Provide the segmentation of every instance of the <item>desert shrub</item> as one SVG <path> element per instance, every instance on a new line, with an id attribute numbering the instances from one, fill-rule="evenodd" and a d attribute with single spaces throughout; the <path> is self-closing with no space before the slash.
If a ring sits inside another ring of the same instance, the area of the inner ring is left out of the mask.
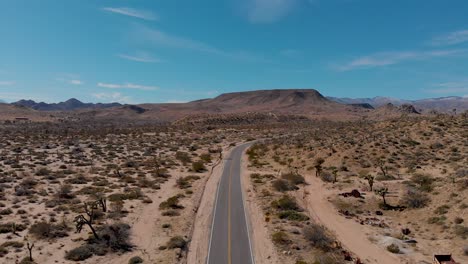
<path id="1" fill-rule="evenodd" d="M 434 212 L 435 214 L 442 215 L 447 213 L 450 208 L 451 207 L 447 205 L 443 205 L 438 207 L 434 210 Z"/>
<path id="2" fill-rule="evenodd" d="M 205 154 L 201 154 L 200 157 L 201 160 L 206 163 L 210 163 L 211 161 L 211 155 L 208 153 L 203 153 Z"/>
<path id="3" fill-rule="evenodd" d="M 18 224 L 10 222 L 6 223 L 0 223 L 0 234 L 8 233 L 16 231 L 16 232 L 20 232 L 26 229 L 26 226 L 23 224 Z"/>
<path id="4" fill-rule="evenodd" d="M 174 216 L 178 216 L 181 214 L 176 210 L 168 210 L 161 213 L 163 214 L 161 215 L 166 216 L 172 217 Z"/>
<path id="5" fill-rule="evenodd" d="M 463 254 L 466 256 L 468 256 L 468 246 L 465 246 L 463 249 Z"/>
<path id="6" fill-rule="evenodd" d="M 431 192 L 433 189 L 434 178 L 426 174 L 421 174 L 417 173 L 419 174 L 414 174 L 411 179 L 412 183 L 416 184 L 417 185 L 419 190 L 426 192 Z"/>
<path id="7" fill-rule="evenodd" d="M 387 246 L 387 250 L 392 253 L 396 254 L 400 253 L 400 249 L 399 246 L 393 243 L 392 244 Z"/>
<path id="8" fill-rule="evenodd" d="M 440 225 L 444 224 L 444 223 L 447 218 L 444 216 L 439 216 L 441 217 L 434 216 L 436 217 L 432 217 L 428 218 L 427 222 L 430 224 L 435 224 Z"/>
<path id="9" fill-rule="evenodd" d="M 179 151 L 177 151 L 175 156 L 177 160 L 181 161 L 185 166 L 186 164 L 191 162 L 191 158 L 189 154 L 185 152 Z"/>
<path id="10" fill-rule="evenodd" d="M 284 192 L 295 189 L 294 188 L 294 186 L 290 186 L 292 185 L 287 181 L 282 179 L 277 179 L 272 182 L 272 185 L 275 190 L 280 192 Z"/>
<path id="11" fill-rule="evenodd" d="M 200 177 L 195 175 L 191 175 L 189 176 L 178 178 L 176 183 L 178 187 L 182 189 L 186 189 L 191 187 L 191 183 L 192 181 L 200 179 Z"/>
<path id="12" fill-rule="evenodd" d="M 38 182 L 33 178 L 32 177 L 28 177 L 28 178 L 23 179 L 21 183 L 19 184 L 22 186 L 29 189 L 34 188 L 34 186 L 36 186 Z"/>
<path id="13" fill-rule="evenodd" d="M 169 198 L 165 201 L 161 202 L 159 206 L 160 209 L 181 209 L 185 208 L 183 206 L 179 204 L 179 199 L 181 196 L 182 195 L 177 195 Z"/>
<path id="14" fill-rule="evenodd" d="M 131 258 L 128 262 L 128 264 L 139 264 L 144 262 L 142 258 L 138 256 L 135 256 Z"/>
<path id="15" fill-rule="evenodd" d="M 326 230 L 323 226 L 313 223 L 311 225 L 304 227 L 303 232 L 304 237 L 307 241 L 311 242 L 313 246 L 319 248 L 323 250 L 329 250 L 333 242 L 333 240 L 328 234 Z"/>
<path id="16" fill-rule="evenodd" d="M 172 237 L 167 243 L 167 248 L 171 249 L 178 248 L 183 249 L 186 247 L 187 243 L 183 237 L 179 236 L 174 236 L 176 237 Z"/>
<path id="17" fill-rule="evenodd" d="M 332 253 L 328 253 L 326 254 L 322 254 L 315 257 L 315 261 L 314 264 L 342 264 L 341 257 L 339 261 L 336 256 L 335 257 Z"/>
<path id="18" fill-rule="evenodd" d="M 408 189 L 402 198 L 402 202 L 409 208 L 415 208 L 413 209 L 421 208 L 425 207 L 430 202 L 430 198 L 425 194 L 415 189 Z"/>
<path id="19" fill-rule="evenodd" d="M 21 264 L 36 264 L 36 262 L 30 260 L 29 257 L 25 257 L 18 263 Z"/>
<path id="20" fill-rule="evenodd" d="M 56 193 L 56 194 L 59 199 L 71 199 L 75 197 L 75 196 L 72 192 L 73 187 L 69 184 L 63 184 L 62 186 L 61 184 Z"/>
<path id="21" fill-rule="evenodd" d="M 206 170 L 205 166 L 203 162 L 204 161 L 197 161 L 192 163 L 192 170 L 196 172 L 202 172 Z"/>
<path id="22" fill-rule="evenodd" d="M 460 225 L 456 225 L 452 228 L 454 228 L 454 231 L 456 235 L 464 239 L 466 239 L 468 236 L 468 227 L 466 226 Z"/>
<path id="23" fill-rule="evenodd" d="M 73 249 L 66 253 L 65 258 L 65 259 L 75 261 L 82 261 L 92 257 L 93 253 L 93 252 L 92 248 L 88 245 L 84 245 Z"/>
<path id="24" fill-rule="evenodd" d="M 42 168 L 38 169 L 35 173 L 35 175 L 40 176 L 46 176 L 52 172 L 48 169 L 46 168 Z"/>
<path id="25" fill-rule="evenodd" d="M 282 210 L 297 210 L 299 209 L 299 205 L 298 207 L 297 203 L 293 197 L 286 195 L 283 196 L 283 197 L 277 200 L 272 202 L 272 206 L 277 209 Z"/>
<path id="26" fill-rule="evenodd" d="M 110 224 L 102 226 L 97 229 L 97 232 L 102 239 L 100 242 L 101 244 L 105 242 L 105 247 L 109 248 L 115 252 L 121 251 L 122 252 L 130 251 L 133 247 L 129 241 L 130 235 L 130 225 L 123 223 L 113 223 L 115 224 Z"/>
<path id="27" fill-rule="evenodd" d="M 287 173 L 282 175 L 281 178 L 286 180 L 290 182 L 293 185 L 305 184 L 305 180 L 303 176 L 295 173 Z"/>
<path id="28" fill-rule="evenodd" d="M 71 229 L 65 223 L 55 224 L 51 224 L 53 223 L 42 221 L 44 222 L 39 222 L 32 225 L 29 230 L 29 233 L 39 239 L 59 238 L 68 236 L 68 233 Z"/>
<path id="29" fill-rule="evenodd" d="M 15 195 L 18 196 L 29 196 L 35 193 L 35 191 L 33 189 L 25 187 L 26 186 L 19 185 L 17 186 L 15 186 Z"/>
<path id="30" fill-rule="evenodd" d="M 13 213 L 13 211 L 9 208 L 5 208 L 7 209 L 0 210 L 0 215 L 9 215 Z"/>
<path id="31" fill-rule="evenodd" d="M 327 172 L 324 172 L 320 174 L 320 178 L 325 182 L 334 182 L 334 176 L 331 174 Z"/>
<path id="32" fill-rule="evenodd" d="M 464 222 L 464 219 L 460 217 L 456 217 L 454 220 L 455 225 L 456 224 L 460 224 Z"/>
<path id="33" fill-rule="evenodd" d="M 9 247 L 18 248 L 22 248 L 24 245 L 24 243 L 19 241 L 7 241 L 0 245 L 0 247 L 8 248 Z"/>
<path id="34" fill-rule="evenodd" d="M 80 174 L 79 174 L 74 177 L 70 179 L 65 180 L 66 183 L 73 184 L 85 184 L 89 181 L 84 175 Z"/>
<path id="35" fill-rule="evenodd" d="M 290 210 L 286 211 L 283 211 L 278 213 L 278 217 L 281 219 L 286 219 L 292 221 L 305 221 L 309 220 L 309 217 L 303 214 L 296 211 Z"/>
<path id="36" fill-rule="evenodd" d="M 275 244 L 282 245 L 286 245 L 290 243 L 291 242 L 286 233 L 281 231 L 280 231 L 273 233 L 272 238 L 272 239 Z"/>
<path id="37" fill-rule="evenodd" d="M 0 257 L 3 257 L 9 253 L 7 252 L 9 252 L 7 248 L 3 247 L 0 246 Z"/>

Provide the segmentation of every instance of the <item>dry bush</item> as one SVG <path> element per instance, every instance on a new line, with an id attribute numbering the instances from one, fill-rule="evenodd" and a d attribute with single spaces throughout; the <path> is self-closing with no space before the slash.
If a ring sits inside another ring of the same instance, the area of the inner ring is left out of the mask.
<path id="1" fill-rule="evenodd" d="M 418 208 L 422 208 L 428 205 L 430 201 L 430 200 L 429 196 L 415 189 L 411 188 L 406 191 L 406 192 L 402 198 L 402 202 L 409 208 L 417 209 Z"/>
<path id="2" fill-rule="evenodd" d="M 32 225 L 29 230 L 29 233 L 39 239 L 48 239 L 55 238 L 68 237 L 68 232 L 72 229 L 65 224 L 66 223 L 55 224 L 48 222 L 42 221 L 44 222 L 39 222 Z"/>
<path id="3" fill-rule="evenodd" d="M 323 250 L 328 250 L 331 248 L 332 244 L 334 241 L 328 234 L 326 229 L 323 226 L 313 223 L 311 225 L 304 227 L 303 232 L 304 237 L 307 241 L 311 242 L 313 246 Z"/>
<path id="4" fill-rule="evenodd" d="M 187 245 L 187 243 L 183 237 L 179 236 L 174 236 L 176 237 L 172 237 L 167 243 L 167 248 L 172 249 L 176 248 L 185 249 L 185 248 Z"/>

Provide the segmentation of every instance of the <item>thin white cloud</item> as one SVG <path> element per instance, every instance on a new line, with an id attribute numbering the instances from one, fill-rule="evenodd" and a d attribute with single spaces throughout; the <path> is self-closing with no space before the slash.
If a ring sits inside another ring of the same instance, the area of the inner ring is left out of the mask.
<path id="1" fill-rule="evenodd" d="M 15 82 L 13 81 L 0 81 L 0 86 L 11 86 L 15 84 Z"/>
<path id="2" fill-rule="evenodd" d="M 149 91 L 152 90 L 157 90 L 160 88 L 156 86 L 149 86 L 136 84 L 130 83 L 120 84 L 104 83 L 100 82 L 96 85 L 99 87 L 101 87 L 111 89 L 132 89 Z"/>
<path id="3" fill-rule="evenodd" d="M 427 90 L 427 92 L 438 94 L 451 94 L 468 93 L 468 81 L 459 81 L 457 82 L 450 82 L 440 83 L 435 85 L 436 88 Z"/>
<path id="4" fill-rule="evenodd" d="M 109 12 L 110 12 L 127 16 L 139 18 L 141 19 L 154 21 L 159 19 L 157 15 L 156 15 L 150 11 L 137 9 L 125 7 L 117 7 L 119 8 L 113 7 L 106 7 L 102 9 Z"/>
<path id="5" fill-rule="evenodd" d="M 96 93 L 92 94 L 93 97 L 99 100 L 101 101 L 99 102 L 105 102 L 105 103 L 109 102 L 128 103 L 132 103 L 132 101 L 131 97 L 124 95 L 118 92 L 115 92 L 111 93 Z"/>
<path id="6" fill-rule="evenodd" d="M 69 83 L 75 85 L 81 85 L 84 83 L 80 80 L 70 80 Z"/>
<path id="7" fill-rule="evenodd" d="M 203 42 L 170 34 L 159 30 L 153 29 L 139 25 L 136 30 L 134 37 L 158 46 L 182 49 L 191 50 L 201 52 L 208 53 L 233 59 L 249 61 L 261 61 L 266 62 L 266 60 L 249 52 L 243 51 L 226 51 Z"/>
<path id="8" fill-rule="evenodd" d="M 466 30 L 462 30 L 451 32 L 447 34 L 439 36 L 435 38 L 431 41 L 431 44 L 436 46 L 453 45 L 468 42 L 468 29 Z"/>
<path id="9" fill-rule="evenodd" d="M 401 63 L 406 61 L 419 60 L 423 60 L 440 57 L 445 57 L 462 54 L 467 52 L 467 50 L 459 49 L 454 49 L 452 50 L 443 50 L 421 51 L 411 51 L 389 52 L 382 52 L 360 57 L 352 60 L 351 61 L 335 67 L 338 71 L 347 71 L 359 69 L 371 68 L 390 65 Z"/>
<path id="10" fill-rule="evenodd" d="M 300 0 L 246 0 L 245 7 L 244 9 L 246 10 L 248 20 L 253 23 L 271 23 L 279 20 L 287 15 L 294 10 L 295 7 L 299 4 Z"/>
<path id="11" fill-rule="evenodd" d="M 124 59 L 138 62 L 149 63 L 161 62 L 161 60 L 154 58 L 146 54 L 132 55 L 122 54 L 118 54 L 117 56 Z"/>

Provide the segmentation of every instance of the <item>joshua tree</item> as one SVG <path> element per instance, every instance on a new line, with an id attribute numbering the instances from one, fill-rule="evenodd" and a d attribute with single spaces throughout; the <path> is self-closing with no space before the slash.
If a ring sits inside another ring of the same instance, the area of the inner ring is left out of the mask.
<path id="1" fill-rule="evenodd" d="M 76 233 L 80 233 L 82 229 L 84 224 L 88 225 L 93 234 L 95 238 L 99 240 L 100 238 L 96 232 L 93 226 L 94 215 L 94 211 L 97 207 L 95 203 L 90 206 L 86 203 L 84 203 L 84 207 L 85 211 L 88 216 L 88 220 L 83 214 L 81 214 L 76 217 L 75 217 L 74 221 L 76 224 Z"/>
<path id="2" fill-rule="evenodd" d="M 365 175 L 364 177 L 368 182 L 369 188 L 370 186 L 370 191 L 373 191 L 374 179 L 375 177 L 373 175 L 367 174 L 369 175 Z"/>
<path id="3" fill-rule="evenodd" d="M 316 170 L 316 176 L 319 177 L 321 173 L 323 168 L 322 167 L 323 162 L 324 164 L 324 159 L 322 158 L 318 158 L 315 160 L 314 167 Z"/>
<path id="4" fill-rule="evenodd" d="M 384 205 L 387 206 L 386 199 L 385 200 L 386 195 L 390 192 L 389 191 L 387 187 L 382 187 L 384 188 L 381 188 L 375 191 L 375 193 L 381 196 L 382 196 Z"/>
<path id="5" fill-rule="evenodd" d="M 25 239 L 27 243 L 27 247 L 29 254 L 29 261 L 32 262 L 33 262 L 32 251 L 33 248 L 35 244 L 34 243 L 30 243 L 27 237 L 25 237 Z"/>
<path id="6" fill-rule="evenodd" d="M 333 183 L 336 183 L 337 182 L 337 178 L 338 170 L 336 167 L 332 167 L 332 171 L 333 177 L 334 175 Z"/>
<path id="7" fill-rule="evenodd" d="M 387 177 L 388 173 L 388 166 L 387 168 L 386 163 L 384 159 L 383 158 L 379 158 L 376 162 L 377 165 L 380 169 L 385 179 Z"/>
<path id="8" fill-rule="evenodd" d="M 107 202 L 106 198 L 104 194 L 99 192 L 99 193 L 94 194 L 96 201 L 93 202 L 93 205 L 96 209 L 98 206 L 101 207 L 102 211 L 105 212 L 107 211 Z"/>

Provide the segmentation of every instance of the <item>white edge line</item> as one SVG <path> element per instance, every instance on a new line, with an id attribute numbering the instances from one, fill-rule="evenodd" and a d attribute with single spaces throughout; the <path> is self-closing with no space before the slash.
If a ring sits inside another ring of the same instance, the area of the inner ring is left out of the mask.
<path id="1" fill-rule="evenodd" d="M 241 194 L 244 210 L 244 218 L 247 229 L 247 231 L 249 246 L 252 264 L 255 264 L 251 241 L 250 234 L 250 225 L 249 225 L 247 220 L 246 205 L 244 198 L 244 191 L 242 187 L 242 181 L 243 177 L 241 177 L 242 173 L 242 159 L 244 152 L 249 148 L 247 148 L 241 153 L 240 164 L 240 175 L 239 175 L 241 183 Z"/>
<path id="2" fill-rule="evenodd" d="M 215 201 L 215 204 L 212 215 L 213 215 L 211 228 L 210 233 L 210 240 L 209 244 L 207 260 L 206 263 L 209 264 L 211 248 L 212 244 L 213 232 L 216 215 L 218 200 L 220 185 L 223 178 L 224 173 L 225 161 L 223 163 L 223 167 L 220 178 L 217 185 L 217 189 Z"/>

